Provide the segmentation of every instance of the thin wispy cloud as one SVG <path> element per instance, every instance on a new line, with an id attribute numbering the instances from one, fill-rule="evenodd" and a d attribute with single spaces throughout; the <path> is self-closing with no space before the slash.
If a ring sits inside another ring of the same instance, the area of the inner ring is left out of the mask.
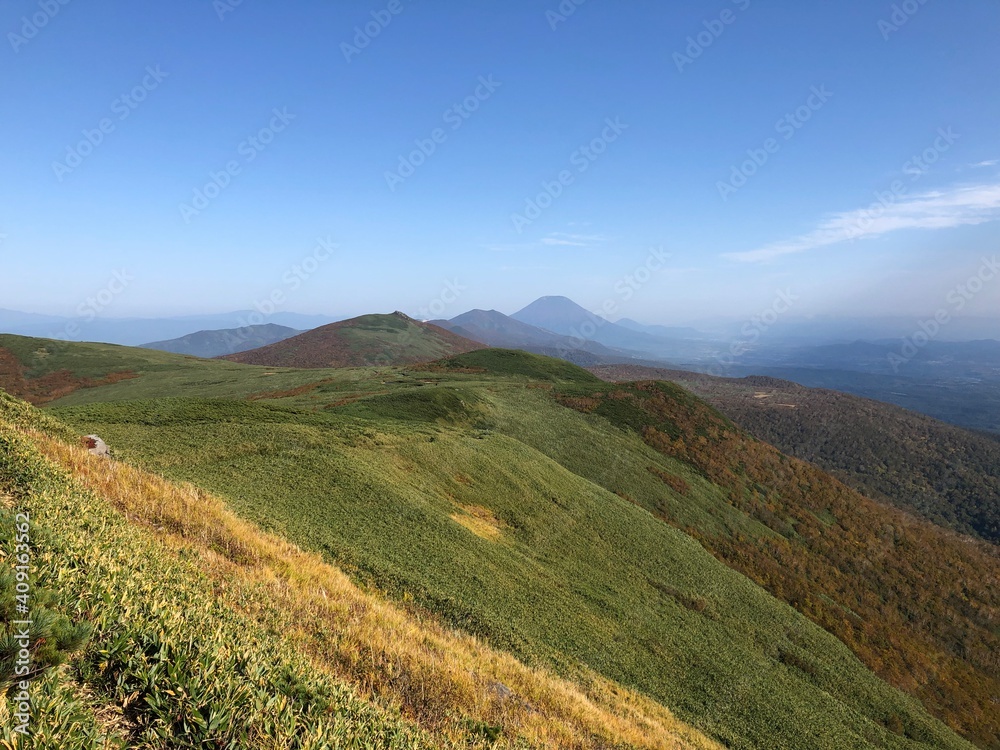
<path id="1" fill-rule="evenodd" d="M 1000 164 L 1000 159 L 994 159 L 983 161 L 970 165 L 971 168 L 982 168 L 995 166 Z"/>
<path id="2" fill-rule="evenodd" d="M 503 272 L 517 272 L 521 273 L 526 272 L 555 272 L 559 270 L 558 268 L 550 266 L 512 266 L 506 265 L 499 267 L 499 270 Z"/>
<path id="3" fill-rule="evenodd" d="M 587 246 L 586 243 L 576 241 L 562 238 L 550 237 L 546 237 L 541 240 L 541 244 L 548 246 L 565 246 L 582 247 Z"/>
<path id="4" fill-rule="evenodd" d="M 558 237 L 542 237 L 542 244 L 544 245 L 562 247 L 587 247 L 583 242 L 575 242 L 572 240 L 565 240 Z"/>
<path id="5" fill-rule="evenodd" d="M 1000 219 L 1000 184 L 968 185 L 901 198 L 891 203 L 877 203 L 865 208 L 836 214 L 822 221 L 814 230 L 789 240 L 771 244 L 749 251 L 727 253 L 722 257 L 743 262 L 766 262 L 782 256 L 804 252 L 848 241 L 878 237 L 896 231 L 911 229 L 943 229 L 980 224 Z"/>
<path id="6" fill-rule="evenodd" d="M 493 252 L 503 253 L 524 251 L 538 248 L 535 243 L 526 243 L 503 243 L 483 245 L 482 247 L 486 250 Z"/>
<path id="7" fill-rule="evenodd" d="M 517 243 L 504 243 L 487 245 L 483 247 L 494 252 L 510 252 L 534 250 L 545 248 L 571 248 L 576 247 L 583 248 L 596 246 L 607 242 L 608 238 L 602 235 L 594 234 L 582 234 L 559 232 L 552 232 L 537 240 Z"/>
<path id="8" fill-rule="evenodd" d="M 541 244 L 548 246 L 588 247 L 604 242 L 605 238 L 600 235 L 590 235 L 556 232 L 548 235 L 541 239 Z"/>

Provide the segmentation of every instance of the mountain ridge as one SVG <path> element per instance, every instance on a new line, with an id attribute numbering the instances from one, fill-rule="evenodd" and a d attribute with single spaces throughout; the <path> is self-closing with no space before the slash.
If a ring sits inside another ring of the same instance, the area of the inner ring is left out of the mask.
<path id="1" fill-rule="evenodd" d="M 230 329 L 202 330 L 173 339 L 143 344 L 139 348 L 151 349 L 206 358 L 210 358 L 242 352 L 272 344 L 302 333 L 300 330 L 271 323 Z"/>
<path id="2" fill-rule="evenodd" d="M 227 361 L 273 367 L 290 367 L 309 368 L 386 366 L 431 360 L 484 347 L 481 343 L 466 338 L 434 325 L 420 322 L 397 310 L 395 313 L 366 315 L 326 325 L 260 348 L 221 357 Z"/>
<path id="3" fill-rule="evenodd" d="M 668 338 L 648 333 L 642 325 L 638 330 L 612 322 L 608 319 L 589 311 L 569 298 L 562 296 L 543 296 L 509 316 L 521 322 L 570 338 L 578 348 L 588 342 L 594 342 L 618 351 L 624 350 L 633 356 L 649 359 L 669 360 L 697 349 L 698 343 L 679 338 Z"/>
<path id="4" fill-rule="evenodd" d="M 606 357 L 623 356 L 625 352 L 618 352 L 595 341 L 582 341 L 546 330 L 524 322 L 495 310 L 484 310 L 474 309 L 448 320 L 430 322 L 469 337 L 492 347 L 521 349 L 536 353 L 563 352 L 568 359 L 575 353 L 584 353 Z"/>

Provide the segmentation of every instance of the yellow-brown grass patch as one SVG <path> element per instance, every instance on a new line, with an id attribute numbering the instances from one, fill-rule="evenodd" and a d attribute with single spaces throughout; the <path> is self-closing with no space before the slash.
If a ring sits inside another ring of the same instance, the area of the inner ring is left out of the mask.
<path id="1" fill-rule="evenodd" d="M 450 515 L 451 519 L 465 528 L 475 535 L 493 542 L 499 541 L 503 534 L 503 529 L 507 527 L 501 520 L 497 519 L 493 513 L 487 508 L 475 505 L 462 505 L 457 512 Z"/>

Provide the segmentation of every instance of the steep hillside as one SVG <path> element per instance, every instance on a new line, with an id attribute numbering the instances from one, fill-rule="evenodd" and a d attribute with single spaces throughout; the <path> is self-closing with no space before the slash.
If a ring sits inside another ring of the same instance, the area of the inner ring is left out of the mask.
<path id="1" fill-rule="evenodd" d="M 205 358 L 211 358 L 258 348 L 287 339 L 301 332 L 295 329 L 274 324 L 262 324 L 233 329 L 213 330 L 203 330 L 170 340 L 143 344 L 142 348 L 151 349 Z"/>
<path id="2" fill-rule="evenodd" d="M 391 605 L 351 584 L 340 572 L 311 555 L 236 518 L 218 499 L 188 486 L 175 485 L 124 464 L 89 456 L 66 428 L 0 392 L 0 556 L 5 576 L 13 551 L 15 513 L 30 514 L 31 617 L 36 621 L 30 647 L 36 665 L 54 626 L 66 627 L 41 616 L 41 606 L 90 636 L 85 645 L 71 645 L 68 665 L 49 671 L 31 684 L 30 740 L 16 734 L 11 702 L 0 699 L 0 743 L 4 746 L 77 750 L 116 747 L 171 748 L 432 748 L 628 748 L 714 750 L 718 747 L 650 700 L 590 673 L 580 673 L 578 684 L 526 666 L 476 640 L 443 628 L 429 618 Z M 12 614 L 5 604 L 0 613 L 0 648 L 6 649 Z M 0 651 L 0 678 L 8 654 Z"/>
<path id="3" fill-rule="evenodd" d="M 223 357 L 229 361 L 273 367 L 311 368 L 385 366 L 425 361 L 482 348 L 481 344 L 432 325 L 416 321 L 401 313 L 397 312 L 390 315 L 367 315 L 321 327 L 266 347 Z"/>
<path id="4" fill-rule="evenodd" d="M 895 406 L 831 390 L 813 389 L 767 377 L 724 379 L 689 372 L 620 366 L 591 368 L 596 375 L 614 380 L 653 378 L 675 381 L 702 397 L 750 433 L 793 456 L 812 462 L 868 496 L 914 512 L 938 524 L 1000 544 L 1000 440 L 988 434 L 971 432 Z"/>
<path id="5" fill-rule="evenodd" d="M 57 408 L 80 431 L 98 431 L 122 458 L 222 495 L 240 514 L 334 560 L 356 579 L 518 655 L 574 679 L 593 670 L 665 704 L 685 720 L 732 748 L 970 748 L 915 701 L 879 679 L 836 638 L 705 551 L 692 534 L 717 551 L 728 541 L 750 556 L 759 544 L 783 550 L 784 538 L 754 507 L 741 505 L 729 475 L 711 478 L 698 462 L 713 457 L 711 411 L 682 426 L 694 447 L 705 441 L 706 453 L 678 458 L 658 451 L 630 421 L 632 396 L 567 363 L 513 351 L 474 351 L 424 368 L 320 371 L 298 388 L 259 393 L 254 401 L 232 400 L 230 383 L 200 390 L 205 398 L 188 398 L 179 382 L 161 391 L 167 398 Z M 846 619 L 853 617 L 875 645 L 856 649 L 868 660 L 873 652 L 896 670 L 886 676 L 916 693 L 930 665 L 959 684 L 932 682 L 947 702 L 925 699 L 933 710 L 973 737 L 988 729 L 989 665 L 980 664 L 983 644 L 988 652 L 995 593 L 983 582 L 995 573 L 994 561 L 977 549 L 929 536 L 937 554 L 921 561 L 925 568 L 843 569 L 842 585 L 863 595 L 881 586 L 885 613 L 865 599 L 852 616 L 823 588 L 794 566 L 761 565 L 773 579 L 760 582 L 783 597 L 783 584 L 806 586 L 805 596 L 786 599 L 812 617 L 811 602 L 826 602 Z M 851 494 L 847 509 L 834 508 L 848 528 L 907 523 L 901 517 L 868 515 L 879 506 Z M 919 584 L 924 618 L 900 624 L 907 606 L 894 592 Z M 754 455 L 767 447 L 734 432 L 733 455 Z M 796 547 L 818 573 L 826 572 L 828 550 Z M 963 671 L 945 646 L 955 636 L 971 657 Z M 127 383 L 88 391 L 110 399 L 127 391 Z M 837 550 L 858 555 L 852 539 L 836 537 Z M 758 481 L 789 491 L 782 473 Z M 823 493 L 832 480 L 817 472 L 811 482 Z M 913 542 L 912 529 L 899 528 L 902 541 Z M 725 562 L 754 575 L 738 558 Z M 883 644 L 888 630 L 901 632 L 896 640 Z"/>
<path id="6" fill-rule="evenodd" d="M 676 384 L 649 381 L 613 385 L 599 389 L 578 386 L 563 390 L 558 398 L 569 407 L 603 418 L 636 435 L 661 454 L 686 462 L 726 493 L 726 504 L 767 527 L 771 532 L 721 531 L 693 523 L 669 504 L 652 497 L 629 494 L 630 499 L 692 534 L 718 556 L 837 636 L 884 679 L 915 695 L 957 729 L 986 747 L 1000 747 L 1000 714 L 995 709 L 995 698 L 1000 690 L 1000 636 L 996 630 L 1000 609 L 1000 557 L 995 547 L 979 544 L 861 496 L 810 464 L 786 457 L 767 444 L 746 438 L 730 421 Z M 691 484 L 667 474 L 662 480 L 684 495 Z"/>

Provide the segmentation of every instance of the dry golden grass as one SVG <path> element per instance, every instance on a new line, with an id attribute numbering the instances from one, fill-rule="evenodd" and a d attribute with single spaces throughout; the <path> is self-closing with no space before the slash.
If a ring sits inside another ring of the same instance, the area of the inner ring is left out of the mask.
<path id="1" fill-rule="evenodd" d="M 39 432 L 29 434 L 46 456 L 72 474 L 81 484 L 107 500 L 131 521 L 151 527 L 169 548 L 197 548 L 207 574 L 216 581 L 216 594 L 230 605 L 261 621 L 286 625 L 288 635 L 318 668 L 354 685 L 373 700 L 398 706 L 404 716 L 440 736 L 458 739 L 466 734 L 469 719 L 504 728 L 504 737 L 520 736 L 535 745 L 556 748 L 599 748 L 618 742 L 649 749 L 716 748 L 720 746 L 674 716 L 662 705 L 593 673 L 585 673 L 578 684 L 526 665 L 470 636 L 443 627 L 358 588 L 341 571 L 284 540 L 265 533 L 231 513 L 222 500 L 190 486 L 175 484 L 126 464 L 89 455 L 84 449 L 62 443 Z M 460 515 L 499 534 L 499 526 L 465 507 Z"/>
<path id="2" fill-rule="evenodd" d="M 500 540 L 506 525 L 494 516 L 490 510 L 482 506 L 470 505 L 462 505 L 457 512 L 449 516 L 452 520 L 461 525 L 472 533 L 489 541 L 496 542 Z"/>

